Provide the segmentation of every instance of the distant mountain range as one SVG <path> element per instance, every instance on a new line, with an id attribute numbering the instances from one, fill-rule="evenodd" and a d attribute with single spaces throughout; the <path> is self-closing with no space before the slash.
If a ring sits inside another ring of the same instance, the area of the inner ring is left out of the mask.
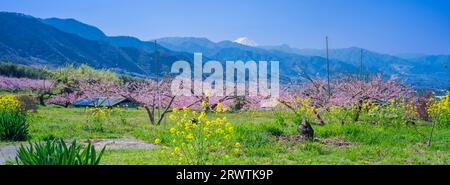
<path id="1" fill-rule="evenodd" d="M 26 15 L 15 13 L 6 13 L 2 12 L 0 15 L 0 61 L 9 62 L 40 67 L 45 66 L 51 68 L 72 64 L 74 65 L 87 64 L 97 68 L 107 68 L 120 73 L 127 73 L 139 75 L 150 74 L 165 70 L 169 70 L 170 64 L 166 62 L 157 63 L 155 57 L 158 57 L 158 61 L 165 61 L 190 60 L 192 56 L 186 53 L 174 52 L 150 42 L 143 42 L 131 37 L 107 37 L 98 29 L 94 27 L 86 25 L 72 19 L 65 20 L 49 19 L 42 20 Z M 157 48 L 158 54 L 155 53 L 155 48 Z M 75 32 L 80 34 L 73 34 Z"/>
<path id="2" fill-rule="evenodd" d="M 363 71 L 371 73 L 381 73 L 387 76 L 396 75 L 402 79 L 418 87 L 435 87 L 450 88 L 450 55 L 412 55 L 396 56 L 374 52 L 363 48 L 351 47 L 351 48 L 329 49 L 329 57 L 332 59 L 342 61 L 353 66 L 363 66 Z M 263 46 L 263 48 L 273 51 L 279 51 L 293 53 L 306 56 L 315 56 L 326 57 L 326 50 L 322 49 L 299 49 L 290 47 L 286 45 L 279 46 Z"/>
<path id="3" fill-rule="evenodd" d="M 229 60 L 258 61 L 263 60 L 267 61 L 274 60 L 280 61 L 280 74 L 283 79 L 300 79 L 298 74 L 300 69 L 313 76 L 324 76 L 326 72 L 326 51 L 319 49 L 301 49 L 293 48 L 287 45 L 273 46 L 257 46 L 255 42 L 245 37 L 232 41 L 212 42 L 206 38 L 184 37 L 172 37 L 156 39 L 156 43 L 152 41 L 143 41 L 134 37 L 124 36 L 108 36 L 99 29 L 93 26 L 85 24 L 73 19 L 61 19 L 55 18 L 41 19 L 17 13 L 0 12 L 0 61 L 9 62 L 40 67 L 44 66 L 52 68 L 70 64 L 87 64 L 97 68 L 108 68 L 120 73 L 151 76 L 160 73 L 166 73 L 170 71 L 170 65 L 177 60 L 193 61 L 193 52 L 202 52 L 204 56 L 203 62 L 211 59 L 223 62 Z M 423 55 L 417 56 L 401 57 L 378 53 L 360 48 L 353 47 L 340 49 L 330 49 L 329 53 L 332 75 L 341 75 L 359 72 L 360 64 L 362 59 L 364 73 L 381 73 L 385 76 L 396 75 L 417 87 L 424 88 L 450 88 L 450 55 L 429 56 Z"/>

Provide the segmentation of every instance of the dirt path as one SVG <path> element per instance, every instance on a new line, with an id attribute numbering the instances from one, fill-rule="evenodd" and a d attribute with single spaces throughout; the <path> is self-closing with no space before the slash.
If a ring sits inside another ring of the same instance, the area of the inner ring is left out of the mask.
<path id="1" fill-rule="evenodd" d="M 7 161 L 15 160 L 16 152 L 16 151 L 20 145 L 0 145 L 0 165 L 4 164 Z"/>
<path id="2" fill-rule="evenodd" d="M 101 150 L 105 145 L 107 149 L 156 149 L 160 147 L 160 146 L 150 143 L 140 140 L 129 138 L 121 138 L 117 139 L 92 139 L 90 140 L 93 145 L 94 143 L 95 148 Z M 84 142 L 87 143 L 87 141 Z"/>
<path id="3" fill-rule="evenodd" d="M 105 146 L 107 150 L 122 149 L 156 149 L 160 147 L 160 146 L 143 141 L 135 139 L 129 138 L 122 138 L 118 139 L 92 139 L 90 140 L 92 144 L 94 144 L 95 148 L 99 150 Z M 11 144 L 7 145 L 0 145 L 0 165 L 2 165 L 7 161 L 14 161 L 16 156 L 16 150 L 19 148 L 20 144 Z M 70 141 L 65 141 L 69 144 L 70 144 Z M 83 143 L 87 143 L 86 139 Z"/>

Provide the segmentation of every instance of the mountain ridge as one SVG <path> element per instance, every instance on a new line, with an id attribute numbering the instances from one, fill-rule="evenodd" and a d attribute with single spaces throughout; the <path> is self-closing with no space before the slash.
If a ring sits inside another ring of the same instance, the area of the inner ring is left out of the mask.
<path id="1" fill-rule="evenodd" d="M 110 44 L 102 40 L 89 40 L 74 34 L 66 32 L 44 23 L 39 19 L 21 14 L 16 13 L 0 12 L 0 60 L 7 62 L 11 62 L 34 66 L 45 66 L 51 68 L 72 64 L 76 65 L 87 64 L 97 68 L 108 68 L 120 73 L 142 74 L 152 74 L 169 67 L 171 62 L 182 59 L 189 59 L 171 52 L 163 47 L 159 47 L 157 51 L 160 62 L 156 62 L 154 59 L 156 52 L 146 52 L 143 48 L 127 47 L 122 47 Z"/>

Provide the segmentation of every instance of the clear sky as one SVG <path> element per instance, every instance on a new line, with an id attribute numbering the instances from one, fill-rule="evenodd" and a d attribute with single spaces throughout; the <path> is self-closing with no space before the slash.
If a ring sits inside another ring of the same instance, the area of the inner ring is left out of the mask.
<path id="1" fill-rule="evenodd" d="M 42 18 L 56 17 L 63 18 L 74 18 L 83 22 L 94 25 L 109 35 L 128 35 L 137 37 L 144 40 L 170 36 L 186 36 L 205 37 L 214 41 L 233 40 L 244 35 L 255 41 L 260 45 L 270 45 L 287 44 L 300 48 L 323 48 L 325 35 L 330 36 L 330 47 L 338 48 L 356 46 L 380 52 L 395 54 L 402 53 L 450 54 L 450 0 L 276 0 L 142 0 L 0 0 L 0 11 L 6 11 L 19 12 Z"/>

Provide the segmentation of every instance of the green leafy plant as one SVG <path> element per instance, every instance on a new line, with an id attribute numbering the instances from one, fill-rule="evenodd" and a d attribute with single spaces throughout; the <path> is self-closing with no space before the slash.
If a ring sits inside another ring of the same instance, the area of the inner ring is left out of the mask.
<path id="1" fill-rule="evenodd" d="M 15 141 L 24 141 L 28 139 L 29 135 L 28 129 L 28 125 L 26 122 L 26 116 L 21 114 L 17 112 L 8 112 L 0 111 L 0 140 Z"/>
<path id="2" fill-rule="evenodd" d="M 69 147 L 65 142 L 61 139 L 59 140 L 49 140 L 44 143 L 38 142 L 34 143 L 30 143 L 28 147 L 21 145 L 17 152 L 16 163 L 20 165 L 98 165 L 104 152 L 105 147 L 98 153 L 90 142 L 85 148 L 83 145 L 76 144 L 78 143 L 74 139 Z"/>

